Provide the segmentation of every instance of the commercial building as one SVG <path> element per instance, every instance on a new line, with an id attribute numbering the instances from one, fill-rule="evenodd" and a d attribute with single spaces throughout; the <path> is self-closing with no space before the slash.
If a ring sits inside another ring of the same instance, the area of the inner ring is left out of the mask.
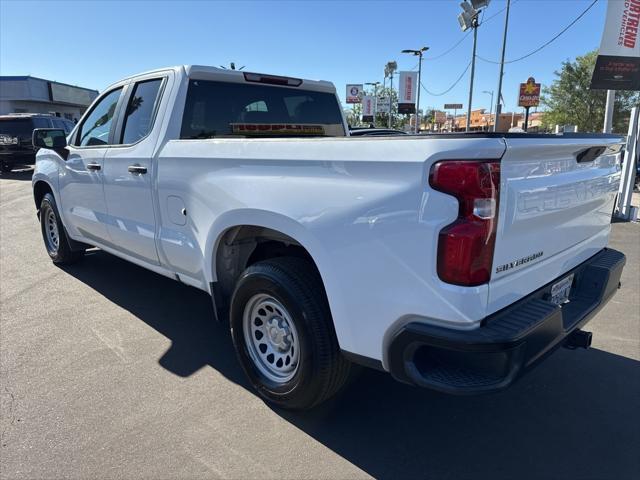
<path id="1" fill-rule="evenodd" d="M 495 114 L 489 114 L 485 109 L 471 110 L 471 114 L 470 131 L 492 131 L 496 118 Z M 497 119 L 497 131 L 502 132 L 508 132 L 510 128 L 519 126 L 517 124 L 525 119 L 523 113 L 508 112 L 500 114 Z M 449 131 L 465 131 L 467 122 L 466 113 L 455 117 L 451 116 L 444 125 L 444 130 Z"/>
<path id="2" fill-rule="evenodd" d="M 98 95 L 98 91 L 30 76 L 0 76 L 0 114 L 19 113 L 40 113 L 49 114 L 77 121 L 85 110 Z"/>

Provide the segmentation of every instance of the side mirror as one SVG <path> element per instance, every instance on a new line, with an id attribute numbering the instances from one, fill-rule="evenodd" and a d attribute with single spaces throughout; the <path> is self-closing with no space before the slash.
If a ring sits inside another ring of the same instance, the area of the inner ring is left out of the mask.
<path id="1" fill-rule="evenodd" d="M 59 150 L 67 147 L 66 134 L 63 129 L 52 129 L 44 128 L 42 129 L 34 129 L 32 136 L 32 143 L 34 148 L 43 148 L 55 150 Z"/>

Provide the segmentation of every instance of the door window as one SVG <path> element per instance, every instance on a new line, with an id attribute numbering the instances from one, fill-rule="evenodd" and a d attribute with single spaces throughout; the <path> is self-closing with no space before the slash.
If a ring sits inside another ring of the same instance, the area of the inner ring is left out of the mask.
<path id="1" fill-rule="evenodd" d="M 118 100 L 122 91 L 122 87 L 110 92 L 103 97 L 93 109 L 80 126 L 76 144 L 80 146 L 103 146 L 109 144 L 109 134 L 116 109 Z"/>
<path id="2" fill-rule="evenodd" d="M 137 83 L 129 100 L 127 107 L 121 141 L 122 144 L 131 144 L 136 142 L 148 135 L 151 130 L 158 100 L 162 79 L 155 79 Z"/>

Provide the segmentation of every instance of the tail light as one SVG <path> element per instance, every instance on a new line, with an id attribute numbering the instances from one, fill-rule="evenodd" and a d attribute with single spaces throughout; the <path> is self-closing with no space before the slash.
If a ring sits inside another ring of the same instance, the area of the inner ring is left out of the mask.
<path id="1" fill-rule="evenodd" d="M 443 161 L 435 163 L 430 171 L 429 184 L 436 190 L 455 196 L 459 203 L 458 218 L 451 224 L 442 229 L 439 234 L 438 245 L 437 270 L 439 278 L 445 282 L 458 285 L 473 286 L 487 283 L 490 279 L 493 259 L 499 201 L 500 165 L 499 161 Z"/>

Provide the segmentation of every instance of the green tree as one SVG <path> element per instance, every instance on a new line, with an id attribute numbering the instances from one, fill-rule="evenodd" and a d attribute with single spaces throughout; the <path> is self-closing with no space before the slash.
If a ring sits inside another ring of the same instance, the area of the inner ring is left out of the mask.
<path id="1" fill-rule="evenodd" d="M 378 97 L 382 97 L 391 95 L 392 107 L 392 128 L 401 128 L 408 123 L 408 115 L 401 115 L 397 113 L 397 107 L 398 95 L 395 89 L 391 90 L 389 87 L 385 88 L 378 86 L 376 88 L 365 91 L 365 95 L 372 95 Z M 362 108 L 362 104 L 350 104 L 344 111 L 347 121 L 350 126 L 364 126 L 361 120 Z M 386 128 L 388 124 L 389 114 L 385 113 L 377 113 L 375 116 L 375 126 Z"/>
<path id="2" fill-rule="evenodd" d="M 546 108 L 544 119 L 545 127 L 552 128 L 557 124 L 564 125 L 569 124 L 578 126 L 578 130 L 582 132 L 601 132 L 603 127 L 606 101 L 606 90 L 590 90 L 590 83 L 597 56 L 597 51 L 592 51 L 571 61 L 563 61 L 561 70 L 555 72 L 556 77 L 551 86 L 544 87 L 541 102 Z M 640 104 L 640 92 L 617 91 L 616 96 L 613 123 L 613 132 L 627 134 L 630 111 L 633 106 Z"/>

